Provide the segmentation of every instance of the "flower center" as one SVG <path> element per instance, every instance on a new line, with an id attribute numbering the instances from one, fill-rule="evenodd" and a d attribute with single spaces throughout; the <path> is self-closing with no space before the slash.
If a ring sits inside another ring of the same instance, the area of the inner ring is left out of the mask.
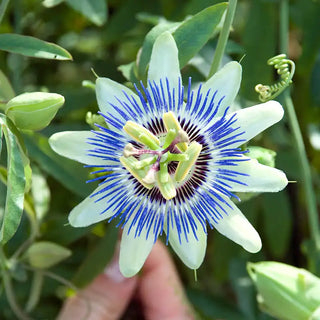
<path id="1" fill-rule="evenodd" d="M 123 166 L 147 189 L 151 189 L 155 186 L 158 187 L 163 197 L 167 200 L 174 198 L 176 195 L 176 188 L 179 183 L 186 180 L 189 172 L 193 167 L 202 149 L 202 145 L 195 141 L 189 143 L 188 135 L 182 129 L 173 112 L 172 111 L 163 114 L 163 120 L 166 130 L 165 136 L 161 137 L 157 137 L 144 127 L 132 121 L 127 121 L 123 129 L 134 141 L 135 146 L 131 143 L 126 145 L 123 151 L 123 156 L 119 158 Z M 168 164 L 173 161 L 178 163 L 173 174 L 168 173 Z"/>

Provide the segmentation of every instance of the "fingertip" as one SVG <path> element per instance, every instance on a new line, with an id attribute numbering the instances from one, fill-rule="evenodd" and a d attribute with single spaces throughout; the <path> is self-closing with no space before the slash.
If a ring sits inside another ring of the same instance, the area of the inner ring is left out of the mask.
<path id="1" fill-rule="evenodd" d="M 171 257 L 165 245 L 164 245 L 158 240 L 145 263 L 138 287 L 138 294 L 141 301 L 146 319 L 151 319 L 155 320 L 159 319 L 180 319 L 189 320 L 194 319 L 192 309 L 185 295 L 183 287 Z"/>
<path id="2" fill-rule="evenodd" d="M 120 319 L 127 307 L 135 291 L 137 284 L 137 277 L 125 278 L 121 273 L 119 269 L 119 263 L 118 252 L 117 252 L 111 263 L 106 268 L 103 273 L 98 276 L 88 287 L 78 292 L 76 296 L 68 299 L 65 304 L 57 320 L 83 319 L 96 320 L 115 320 Z"/>

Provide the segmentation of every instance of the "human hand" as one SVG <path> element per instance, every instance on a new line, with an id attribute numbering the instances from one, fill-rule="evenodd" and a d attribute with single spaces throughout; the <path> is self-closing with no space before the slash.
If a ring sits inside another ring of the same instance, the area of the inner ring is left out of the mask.
<path id="1" fill-rule="evenodd" d="M 141 275 L 130 278 L 123 277 L 119 269 L 118 258 L 118 254 L 107 267 L 104 273 L 100 275 L 85 289 L 81 291 L 74 297 L 68 299 L 65 304 L 57 320 L 83 319 L 94 320 L 119 320 L 126 309 L 132 298 L 139 299 L 143 309 L 143 314 L 146 320 L 191 320 L 195 319 L 190 306 L 185 296 L 182 285 L 170 256 L 165 247 L 159 240 L 155 245 L 144 265 Z"/>

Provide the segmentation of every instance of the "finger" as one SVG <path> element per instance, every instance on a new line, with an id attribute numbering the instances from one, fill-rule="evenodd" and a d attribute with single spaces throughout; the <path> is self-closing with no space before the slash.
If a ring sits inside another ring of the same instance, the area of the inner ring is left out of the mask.
<path id="1" fill-rule="evenodd" d="M 63 308 L 57 320 L 66 320 L 75 319 L 80 320 L 84 319 L 89 320 L 116 320 L 120 318 L 129 303 L 137 285 L 137 278 L 124 278 L 119 269 L 118 252 L 117 255 L 106 269 L 104 273 L 99 276 L 85 289 L 81 291 L 74 297 L 68 299 Z"/>
<path id="2" fill-rule="evenodd" d="M 193 313 L 184 293 L 183 287 L 179 278 L 172 260 L 164 245 L 159 240 L 155 245 L 150 255 L 146 261 L 138 287 L 138 293 L 143 307 L 146 320 L 167 320 L 171 319 L 178 320 L 188 320 L 194 319 Z"/>

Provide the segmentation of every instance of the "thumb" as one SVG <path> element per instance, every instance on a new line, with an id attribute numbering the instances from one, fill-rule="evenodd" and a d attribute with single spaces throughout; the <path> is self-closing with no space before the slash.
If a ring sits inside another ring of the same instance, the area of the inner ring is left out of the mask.
<path id="1" fill-rule="evenodd" d="M 119 319 L 129 303 L 137 285 L 137 278 L 124 278 L 119 269 L 118 252 L 106 269 L 104 273 L 100 275 L 85 289 L 77 293 L 77 295 L 68 299 L 64 305 L 60 314 L 57 320 L 66 320 L 75 319 L 80 320 L 84 319 L 93 320 L 115 320 Z"/>

